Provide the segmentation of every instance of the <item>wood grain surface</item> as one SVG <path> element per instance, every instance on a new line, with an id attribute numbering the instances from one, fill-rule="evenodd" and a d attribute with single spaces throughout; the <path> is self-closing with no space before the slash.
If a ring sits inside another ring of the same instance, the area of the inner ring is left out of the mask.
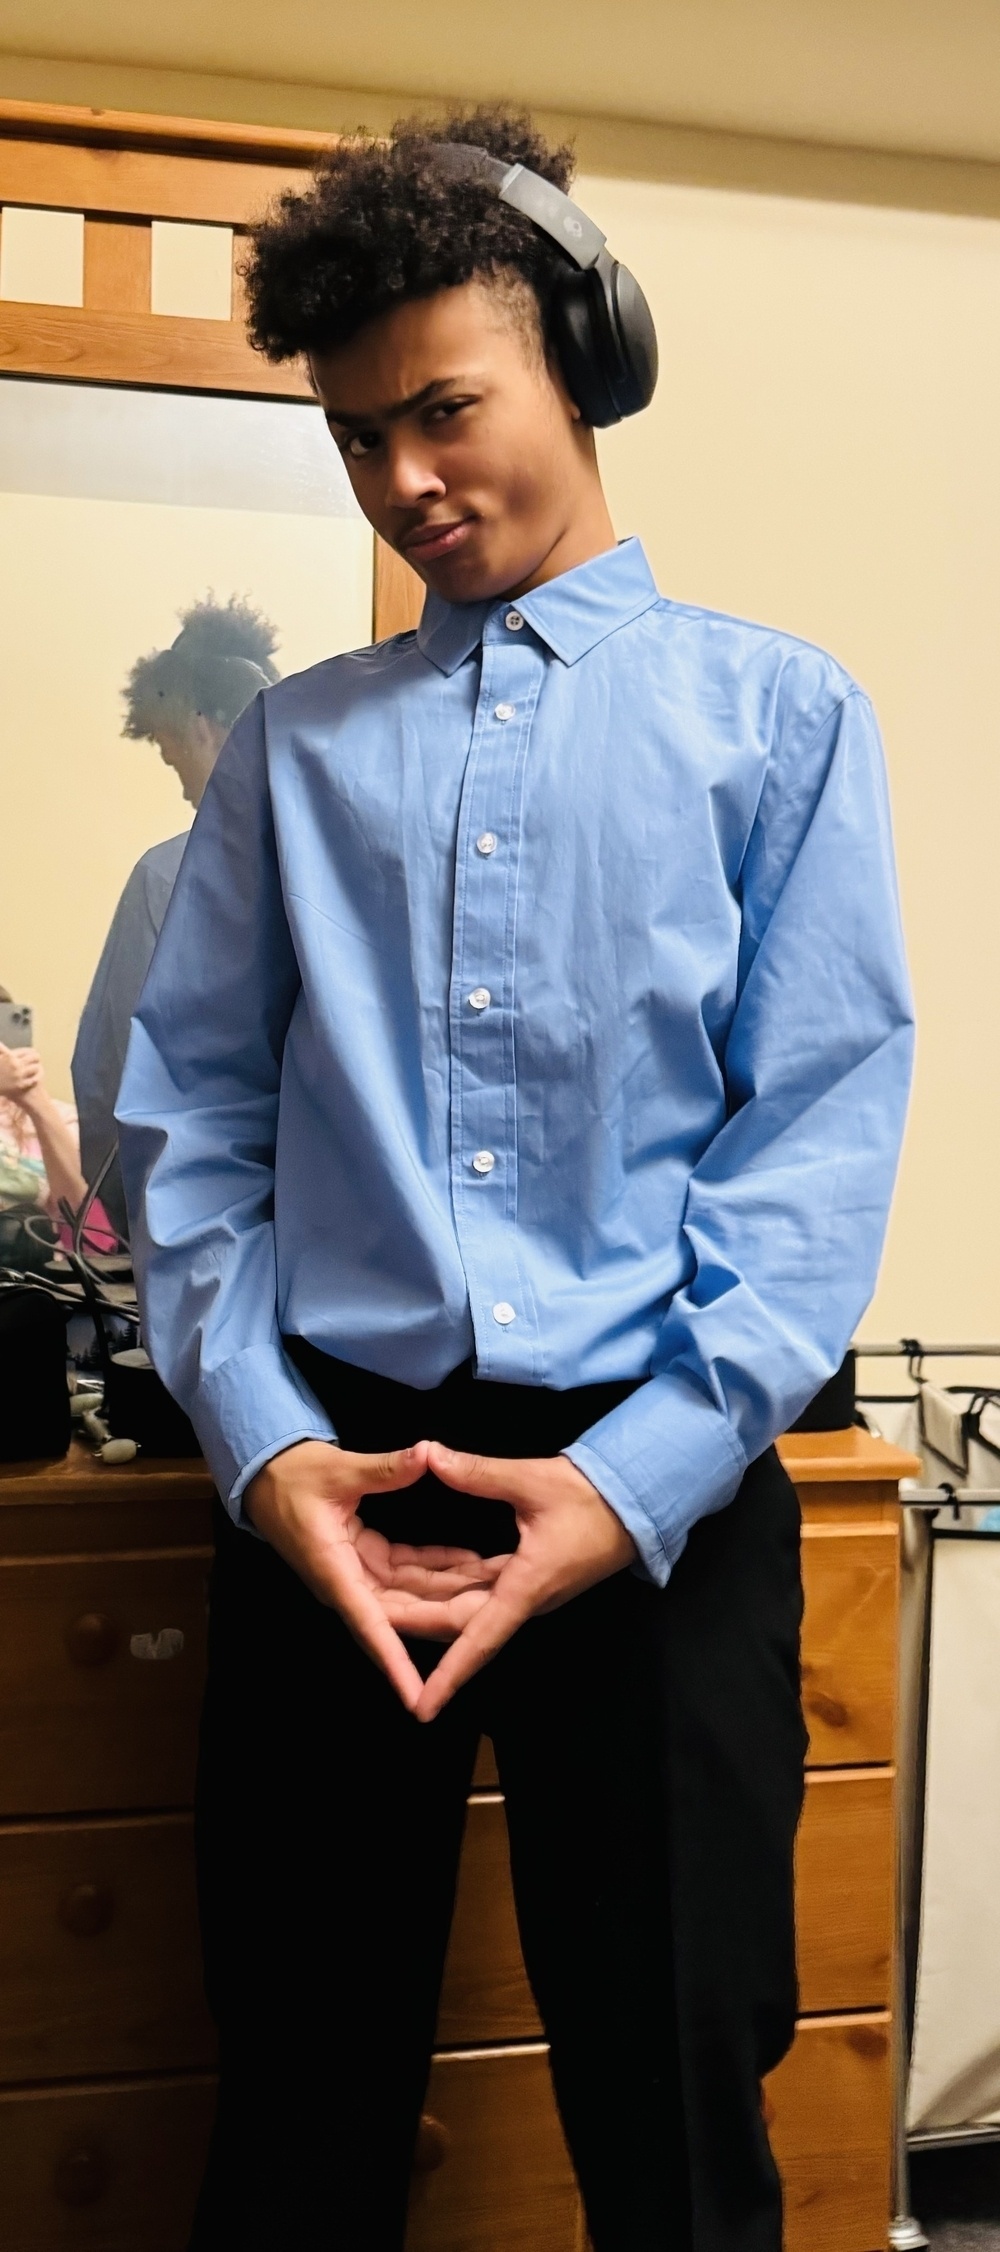
<path id="1" fill-rule="evenodd" d="M 811 2019 L 801 2024 L 791 2052 L 765 2085 L 765 2112 L 785 2191 L 785 2252 L 880 2252 L 886 2246 L 890 2206 L 891 2084 L 889 2017 L 884 2013 Z"/>
<path id="2" fill-rule="evenodd" d="M 891 1768 L 813 1770 L 808 1774 L 804 1811 L 797 1842 L 796 1873 L 796 1915 L 801 2011 L 821 2014 L 889 2004 L 894 1890 L 894 1776 Z"/>
<path id="3" fill-rule="evenodd" d="M 285 189 L 307 186 L 310 175 L 305 167 L 249 161 L 226 154 L 192 154 L 182 149 L 156 150 L 110 145 L 81 145 L 58 140 L 0 135 L 0 203 L 72 209 L 95 215 L 116 213 L 138 217 L 245 226 L 259 219 L 275 197 Z"/>
<path id="4" fill-rule="evenodd" d="M 0 2083 L 211 2066 L 215 2059 L 215 2037 L 202 1992 L 191 1816 L 180 1814 L 100 1821 L 0 1826 Z"/>
<path id="5" fill-rule="evenodd" d="M 84 306 L 89 311 L 150 314 L 152 229 L 147 221 L 125 218 L 88 218 L 84 226 Z"/>
<path id="6" fill-rule="evenodd" d="M 215 2086 L 209 2074 L 63 2088 L 0 2091 L 0 2243 L 6 2252 L 181 2252 L 187 2241 L 214 2113 Z"/>
<path id="7" fill-rule="evenodd" d="M 494 1794 L 475 1797 L 469 1803 L 454 1917 L 442 1991 L 437 2037 L 440 2045 L 499 2042 L 540 2036 L 540 2023 L 523 1966 L 511 1884 L 506 1822 L 502 1797 Z"/>
<path id="8" fill-rule="evenodd" d="M 192 1800 L 198 1715 L 205 1663 L 207 1556 L 201 1549 L 175 1553 L 19 1560 L 0 1563 L 0 1815 L 180 1807 Z M 180 1629 L 185 1641 L 177 1655 L 157 1660 L 133 1656 L 132 1637 L 159 1634 L 162 1629 Z"/>
<path id="9" fill-rule="evenodd" d="M 803 1702 L 809 1733 L 808 1763 L 813 1766 L 890 1763 L 894 1750 L 899 1548 L 898 1521 L 887 1520 L 858 1525 L 812 1524 L 803 1528 L 802 1559 L 805 1605 L 802 1647 Z"/>
<path id="10" fill-rule="evenodd" d="M 233 322 L 159 315 L 1 302 L 0 307 L 0 373 L 37 375 L 107 383 L 312 401 L 313 393 L 297 361 L 276 368 L 251 349 L 241 329 Z"/>
<path id="11" fill-rule="evenodd" d="M 438 2055 L 432 2068 L 425 2109 L 444 2128 L 442 2161 L 433 2171 L 415 2174 L 406 2252 L 578 2252 L 580 2230 L 579 2197 L 551 2091 L 547 2052 L 542 2045 L 527 2048 Z"/>

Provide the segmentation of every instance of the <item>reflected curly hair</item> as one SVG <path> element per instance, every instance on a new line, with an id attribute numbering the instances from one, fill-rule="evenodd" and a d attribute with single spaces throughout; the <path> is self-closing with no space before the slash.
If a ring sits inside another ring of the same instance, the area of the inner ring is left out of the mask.
<path id="1" fill-rule="evenodd" d="M 168 648 L 149 652 L 132 666 L 123 691 L 125 706 L 123 734 L 131 739 L 156 741 L 161 727 L 181 728 L 198 714 L 228 729 L 259 689 L 276 681 L 279 676 L 272 659 L 279 635 L 269 621 L 248 602 L 233 597 L 223 605 L 209 595 L 180 613 L 181 630 Z"/>
<path id="2" fill-rule="evenodd" d="M 496 281 L 535 340 L 546 331 L 548 303 L 554 282 L 568 270 L 566 256 L 485 184 L 448 178 L 434 160 L 434 146 L 452 142 L 472 144 L 509 163 L 521 163 L 565 191 L 573 178 L 574 162 L 569 146 L 550 147 L 521 109 L 494 105 L 452 110 L 444 119 L 405 118 L 396 124 L 387 139 L 359 132 L 343 139 L 324 161 L 308 191 L 285 193 L 267 219 L 253 231 L 244 270 L 250 342 L 273 363 L 344 344 L 368 321 L 398 305 L 483 276 Z"/>

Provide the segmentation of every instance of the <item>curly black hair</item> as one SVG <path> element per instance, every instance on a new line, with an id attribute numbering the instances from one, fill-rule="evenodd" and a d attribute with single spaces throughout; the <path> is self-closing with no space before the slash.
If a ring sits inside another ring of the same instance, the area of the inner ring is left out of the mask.
<path id="1" fill-rule="evenodd" d="M 130 670 L 123 693 L 125 704 L 124 736 L 155 741 L 162 726 L 178 727 L 198 713 L 220 725 L 229 727 L 260 688 L 279 678 L 272 658 L 279 637 L 273 625 L 249 603 L 233 596 L 224 605 L 209 595 L 180 613 L 181 629 L 170 646 L 139 658 Z"/>
<path id="2" fill-rule="evenodd" d="M 479 275 L 528 286 L 536 300 L 543 335 L 553 283 L 568 270 L 565 255 L 487 185 L 449 177 L 434 161 L 435 145 L 458 142 L 479 147 L 508 163 L 521 163 L 565 191 L 573 178 L 574 162 L 569 146 L 549 147 L 524 110 L 492 105 L 455 109 L 442 119 L 404 118 L 385 139 L 360 133 L 344 138 L 326 158 L 306 193 L 285 192 L 273 212 L 253 231 L 245 267 L 250 342 L 270 360 L 277 363 L 308 351 L 323 351 L 347 342 L 365 323 L 395 305 L 464 284 Z"/>

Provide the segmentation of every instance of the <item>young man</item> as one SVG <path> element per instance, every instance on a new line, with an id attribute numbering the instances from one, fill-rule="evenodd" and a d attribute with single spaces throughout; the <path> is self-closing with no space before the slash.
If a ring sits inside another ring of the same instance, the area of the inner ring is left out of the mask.
<path id="1" fill-rule="evenodd" d="M 791 1854 L 802 1789 L 797 1506 L 771 1445 L 838 1364 L 873 1284 L 903 1116 L 911 1034 L 879 743 L 867 700 L 829 657 L 776 633 L 660 599 L 636 541 L 617 547 L 597 467 L 574 265 L 468 154 L 470 144 L 564 188 L 570 167 L 519 119 L 484 112 L 341 145 L 314 187 L 258 232 L 249 279 L 253 335 L 274 359 L 303 352 L 362 509 L 429 589 L 421 629 L 272 687 L 239 722 L 207 789 L 135 1025 L 119 1111 L 148 1341 L 167 1382 L 194 1418 L 229 1513 L 220 1523 L 197 1815 L 206 1969 L 221 2040 L 220 2111 L 193 2244 L 399 2252 L 471 1770 L 481 1731 L 492 1736 L 506 1803 L 521 1934 L 596 2252 L 779 2252 L 781 2198 L 761 2116 L 760 2081 L 788 2047 L 796 2014 Z"/>
<path id="2" fill-rule="evenodd" d="M 177 774 L 185 801 L 197 809 L 219 752 L 236 718 L 261 688 L 278 679 L 272 656 L 278 637 L 272 625 L 247 603 L 234 598 L 222 605 L 209 597 L 181 612 L 180 631 L 169 646 L 137 659 L 125 683 L 125 737 L 155 743 L 165 764 Z M 132 1015 L 142 989 L 188 838 L 187 831 L 150 846 L 133 868 L 116 908 L 82 1013 L 71 1067 L 80 1127 L 80 1154 L 86 1180 L 94 1181 L 116 1143 L 115 1110 Z M 127 1237 L 128 1220 L 117 1160 L 102 1183 L 102 1200 L 120 1235 Z"/>

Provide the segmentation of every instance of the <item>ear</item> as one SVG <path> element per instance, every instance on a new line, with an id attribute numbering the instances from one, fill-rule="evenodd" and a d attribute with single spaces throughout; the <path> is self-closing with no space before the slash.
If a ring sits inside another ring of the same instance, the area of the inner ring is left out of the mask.
<path id="1" fill-rule="evenodd" d="M 550 344 L 546 348 L 545 361 L 546 369 L 553 388 L 556 392 L 567 420 L 577 424 L 582 423 L 582 415 L 579 407 L 569 391 L 558 354 L 554 345 Z"/>

